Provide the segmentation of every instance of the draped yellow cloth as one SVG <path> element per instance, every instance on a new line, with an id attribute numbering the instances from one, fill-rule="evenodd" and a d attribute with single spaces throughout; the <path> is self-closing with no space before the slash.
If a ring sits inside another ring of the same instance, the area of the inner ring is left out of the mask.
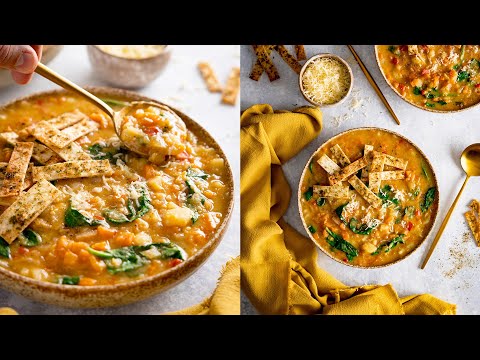
<path id="1" fill-rule="evenodd" d="M 410 296 L 405 298 L 399 298 L 392 285 L 369 285 L 348 287 L 317 266 L 317 251 L 312 241 L 300 234 L 285 222 L 282 218 L 289 205 L 291 190 L 282 171 L 282 164 L 292 158 L 319 134 L 322 128 L 322 114 L 320 109 L 312 107 L 299 107 L 292 112 L 284 111 L 274 111 L 270 105 L 260 104 L 248 108 L 241 116 L 241 277 L 242 289 L 259 312 L 266 314 L 421 314 L 456 314 L 456 306 L 445 302 L 428 294 Z"/>
<path id="2" fill-rule="evenodd" d="M 167 313 L 170 315 L 240 315 L 240 257 L 237 258 L 230 260 L 223 269 L 216 288 L 211 296 L 199 304 L 193 306 L 176 312 Z"/>

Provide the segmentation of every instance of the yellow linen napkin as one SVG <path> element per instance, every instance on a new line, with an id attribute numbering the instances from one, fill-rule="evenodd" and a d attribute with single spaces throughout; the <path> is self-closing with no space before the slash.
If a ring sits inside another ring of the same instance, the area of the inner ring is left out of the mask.
<path id="1" fill-rule="evenodd" d="M 18 315 L 18 314 L 14 309 L 7 307 L 2 307 L 4 308 L 0 308 L 0 315 Z"/>
<path id="2" fill-rule="evenodd" d="M 317 266 L 317 250 L 311 240 L 303 236 L 283 221 L 282 217 L 289 205 L 291 190 L 282 171 L 281 165 L 293 157 L 318 135 L 322 128 L 322 113 L 318 108 L 308 107 L 299 107 L 292 112 L 284 111 L 274 111 L 269 104 L 255 105 L 244 111 L 241 118 L 241 287 L 258 311 L 265 314 L 443 314 L 456 314 L 456 306 L 445 302 L 427 294 L 400 299 L 391 285 L 371 285 L 348 287 Z"/>
<path id="3" fill-rule="evenodd" d="M 206 299 L 201 303 L 179 311 L 168 313 L 168 315 L 240 315 L 240 256 L 227 262 L 223 269 L 216 288 L 211 297 Z"/>

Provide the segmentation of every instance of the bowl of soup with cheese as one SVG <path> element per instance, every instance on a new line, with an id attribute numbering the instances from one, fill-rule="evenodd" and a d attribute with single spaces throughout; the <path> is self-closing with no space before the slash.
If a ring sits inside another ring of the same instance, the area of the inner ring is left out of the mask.
<path id="1" fill-rule="evenodd" d="M 411 104 L 422 109 L 435 112 L 454 112 L 464 110 L 480 104 L 480 45 L 376 45 L 375 50 L 377 62 L 382 73 L 388 84 L 398 95 Z"/>
<path id="2" fill-rule="evenodd" d="M 88 88 L 92 92 L 115 108 L 119 108 L 131 101 L 152 101 L 182 120 L 183 134 L 172 141 L 172 147 L 182 150 L 162 153 L 162 162 L 153 162 L 125 148 L 116 136 L 111 119 L 97 108 L 73 94 L 63 91 L 44 92 L 12 102 L 0 108 L 0 284 L 7 289 L 37 300 L 64 306 L 87 307 L 120 305 L 145 298 L 166 289 L 187 277 L 206 260 L 220 242 L 228 224 L 233 205 L 233 180 L 230 166 L 221 148 L 207 131 L 182 112 L 132 92 L 107 88 Z"/>
<path id="3" fill-rule="evenodd" d="M 334 260 L 350 266 L 366 268 L 374 268 L 393 264 L 405 258 L 421 245 L 432 229 L 438 210 L 438 186 L 434 171 L 424 153 L 409 140 L 399 134 L 379 128 L 359 128 L 346 131 L 331 138 L 318 148 L 310 158 L 301 176 L 298 195 L 300 215 L 307 234 L 322 251 Z"/>

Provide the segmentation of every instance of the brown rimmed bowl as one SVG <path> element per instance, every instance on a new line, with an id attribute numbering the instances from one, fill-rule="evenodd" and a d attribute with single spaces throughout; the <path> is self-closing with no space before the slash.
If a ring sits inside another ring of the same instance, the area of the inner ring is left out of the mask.
<path id="1" fill-rule="evenodd" d="M 340 104 L 344 102 L 348 97 L 351 92 L 353 85 L 354 80 L 353 73 L 349 64 L 343 59 L 340 56 L 329 53 L 322 53 L 313 56 L 308 59 L 302 67 L 299 76 L 299 85 L 300 91 L 302 95 L 307 101 L 313 105 L 318 106 L 323 108 L 332 107 Z M 330 104 L 318 103 L 308 97 L 305 93 L 303 86 L 303 75 L 308 66 L 314 61 L 319 58 L 330 58 L 334 59 L 338 61 L 345 66 L 348 71 L 350 78 L 350 85 L 348 90 L 346 94 L 338 101 L 334 103 Z"/>
<path id="2" fill-rule="evenodd" d="M 365 269 L 382 268 L 402 261 L 418 249 L 426 240 L 435 224 L 438 213 L 440 194 L 436 175 L 430 161 L 420 148 L 410 140 L 402 135 L 386 129 L 375 127 L 360 127 L 341 132 L 327 140 L 311 155 L 306 164 L 301 175 L 298 187 L 298 192 L 297 197 L 299 214 L 306 233 L 311 240 L 319 247 L 322 252 L 335 261 L 347 266 Z M 386 264 L 371 266 L 360 266 L 344 262 L 334 257 L 316 241 L 308 229 L 308 226 L 304 219 L 302 209 L 302 203 L 301 201 L 303 194 L 301 189 L 305 174 L 309 171 L 309 164 L 317 154 L 319 152 L 329 146 L 338 138 L 348 133 L 352 133 L 361 130 L 371 130 L 380 131 L 395 135 L 404 140 L 414 147 L 421 155 L 425 164 L 430 168 L 432 176 L 432 181 L 437 190 L 436 193 L 436 197 L 433 205 L 434 207 L 433 218 L 425 236 L 411 251 L 401 258 Z"/>
<path id="3" fill-rule="evenodd" d="M 41 281 L 18 274 L 0 266 L 0 287 L 34 300 L 64 307 L 83 308 L 114 306 L 122 305 L 145 299 L 168 289 L 182 281 L 195 272 L 209 257 L 220 243 L 227 229 L 234 205 L 234 184 L 232 172 L 227 157 L 213 137 L 195 121 L 183 113 L 166 104 L 133 92 L 119 89 L 100 87 L 86 87 L 87 90 L 98 96 L 123 101 L 150 101 L 169 106 L 185 123 L 188 129 L 216 150 L 225 161 L 226 170 L 226 184 L 231 196 L 228 203 L 227 209 L 216 231 L 210 241 L 195 254 L 177 266 L 155 275 L 145 278 L 115 285 L 76 286 L 57 284 Z M 17 102 L 51 94 L 68 94 L 63 90 L 54 90 L 35 94 L 16 100 L 2 106 L 9 106 Z"/>
<path id="4" fill-rule="evenodd" d="M 409 100 L 400 94 L 400 93 L 388 80 L 380 63 L 378 52 L 378 45 L 374 45 L 376 62 L 379 69 L 384 79 L 390 88 L 402 99 L 406 102 L 422 110 L 423 110 L 435 113 L 455 113 L 460 112 L 471 109 L 480 105 L 480 101 L 475 104 L 456 110 L 444 110 L 444 111 L 426 107 L 423 107 Z"/>

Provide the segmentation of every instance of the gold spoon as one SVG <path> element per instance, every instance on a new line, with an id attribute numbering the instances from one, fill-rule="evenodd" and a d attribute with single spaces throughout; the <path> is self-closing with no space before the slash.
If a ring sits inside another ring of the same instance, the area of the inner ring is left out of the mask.
<path id="1" fill-rule="evenodd" d="M 461 165 L 467 176 L 460 190 L 441 225 L 439 230 L 428 252 L 426 257 L 421 266 L 421 269 L 424 269 L 430 257 L 442 234 L 453 211 L 456 206 L 459 199 L 468 181 L 471 176 L 480 176 L 480 143 L 476 143 L 469 146 L 464 150 L 461 156 Z"/>
<path id="2" fill-rule="evenodd" d="M 113 121 L 115 132 L 124 145 L 130 150 L 146 157 L 149 154 L 140 152 L 139 150 L 122 139 L 121 134 L 122 124 L 124 116 L 126 115 L 131 108 L 141 106 L 150 106 L 159 107 L 159 104 L 143 101 L 129 102 L 128 106 L 126 106 L 119 111 L 115 112 L 112 108 L 103 101 L 91 93 L 82 88 L 55 72 L 53 70 L 41 63 L 38 63 L 35 72 L 62 87 L 66 89 L 74 92 L 81 96 L 105 112 Z"/>

